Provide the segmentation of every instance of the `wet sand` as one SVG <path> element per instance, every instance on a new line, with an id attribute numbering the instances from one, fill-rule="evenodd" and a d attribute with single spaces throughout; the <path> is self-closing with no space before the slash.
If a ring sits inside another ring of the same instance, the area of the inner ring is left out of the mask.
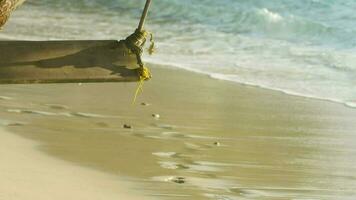
<path id="1" fill-rule="evenodd" d="M 125 177 L 125 181 L 133 185 L 136 192 L 151 197 L 166 199 L 323 199 L 352 199 L 356 197 L 356 132 L 356 110 L 340 104 L 287 95 L 282 93 L 214 79 L 187 71 L 156 66 L 152 68 L 153 79 L 144 85 L 144 92 L 139 96 L 136 105 L 131 105 L 137 83 L 66 84 L 56 85 L 0 85 L 0 115 L 3 120 L 12 121 L 7 126 L 8 131 L 39 142 L 39 149 L 49 155 L 80 166 L 97 170 L 109 174 L 113 177 Z M 122 128 L 125 124 L 132 129 Z"/>

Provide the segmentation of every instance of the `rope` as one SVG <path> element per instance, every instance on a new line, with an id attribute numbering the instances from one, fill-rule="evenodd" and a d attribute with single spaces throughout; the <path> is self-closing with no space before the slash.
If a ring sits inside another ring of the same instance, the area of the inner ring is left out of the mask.
<path id="1" fill-rule="evenodd" d="M 139 67 L 137 70 L 138 75 L 139 79 L 139 83 L 135 93 L 134 98 L 132 103 L 135 104 L 136 100 L 137 97 L 140 91 L 143 92 L 143 85 L 145 80 L 149 80 L 152 76 L 150 71 L 145 65 L 142 60 L 142 58 L 143 48 L 146 42 L 148 34 L 149 35 L 151 36 L 150 40 L 151 44 L 148 50 L 149 55 L 153 55 L 155 48 L 155 46 L 153 38 L 153 34 L 148 32 L 143 29 L 146 17 L 147 17 L 148 11 L 149 8 L 152 0 L 146 0 L 145 6 L 137 29 L 136 30 L 133 34 L 126 38 L 125 42 L 127 47 L 135 54 L 137 59 L 137 65 L 138 63 Z"/>
<path id="2" fill-rule="evenodd" d="M 0 30 L 4 24 L 5 24 L 9 17 L 12 11 L 14 10 L 26 0 L 0 0 Z"/>
<path id="3" fill-rule="evenodd" d="M 139 83 L 134 96 L 133 103 L 134 105 L 135 103 L 139 92 L 143 92 L 143 87 L 144 81 L 151 79 L 152 77 L 150 70 L 146 67 L 142 60 L 142 55 L 144 51 L 143 49 L 147 40 L 148 35 L 150 35 L 150 47 L 148 48 L 148 52 L 151 56 L 154 53 L 155 49 L 155 45 L 153 37 L 153 34 L 143 30 L 136 29 L 136 31 L 132 34 L 126 38 L 125 43 L 127 47 L 131 50 L 131 52 L 135 54 L 137 59 L 137 63 L 139 66 L 139 68 L 137 68 L 137 71 L 139 79 Z"/>

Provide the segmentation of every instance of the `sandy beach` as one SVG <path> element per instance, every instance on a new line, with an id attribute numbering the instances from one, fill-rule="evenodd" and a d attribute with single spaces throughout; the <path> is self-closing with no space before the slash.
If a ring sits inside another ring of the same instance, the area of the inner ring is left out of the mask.
<path id="1" fill-rule="evenodd" d="M 353 199 L 356 195 L 354 190 L 356 186 L 355 151 L 356 110 L 340 104 L 288 95 L 278 92 L 213 79 L 207 76 L 161 66 L 152 67 L 153 79 L 145 83 L 143 93 L 139 96 L 136 105 L 131 105 L 137 83 L 63 84 L 37 85 L 1 85 L 0 109 L 1 119 L 10 122 L 4 125 L 10 133 L 1 131 L 1 163 L 9 163 L 1 166 L 1 199 L 22 199 L 21 195 L 34 195 L 32 199 L 68 199 L 78 192 L 78 199 L 87 199 L 88 195 L 94 199 L 117 199 L 121 192 L 144 195 L 144 198 L 184 199 Z M 122 183 L 116 184 L 116 178 L 121 180 L 123 176 L 128 185 L 127 189 L 121 189 Z M 44 187 L 53 192 L 42 192 Z M 126 123 L 131 129 L 122 128 Z"/>
<path id="2" fill-rule="evenodd" d="M 0 172 L 0 200 L 13 200 L 36 199 L 40 200 L 51 199 L 57 200 L 68 199 L 79 199 L 86 200 L 91 199 L 95 200 L 102 199 L 143 199 L 143 197 L 129 192 L 127 183 L 120 182 L 117 178 L 103 173 L 88 169 L 56 159 L 50 157 L 36 150 L 39 145 L 35 142 L 31 141 L 12 134 L 1 128 L 0 133 L 1 142 L 0 151 Z"/>
<path id="3" fill-rule="evenodd" d="M 228 0 L 212 1 L 157 1 L 143 0 L 123 0 L 107 1 L 97 0 L 75 1 L 51 0 L 29 0 L 9 18 L 9 14 L 22 0 L 0 1 L 0 49 L 0 200 L 147 200 L 151 199 L 176 200 L 356 200 L 356 36 L 355 13 L 356 1 L 234 1 Z M 140 90 L 138 81 L 151 77 L 140 59 L 140 54 L 154 76 L 145 83 L 136 100 L 135 92 Z M 149 59 L 146 50 L 150 53 L 156 52 Z M 125 42 L 117 40 L 126 38 Z"/>

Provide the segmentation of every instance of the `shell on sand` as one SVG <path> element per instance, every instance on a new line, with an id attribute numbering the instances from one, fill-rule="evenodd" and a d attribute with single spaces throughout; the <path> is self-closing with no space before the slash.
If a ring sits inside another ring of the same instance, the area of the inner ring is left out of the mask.
<path id="1" fill-rule="evenodd" d="M 0 0 L 0 28 L 5 24 L 9 17 L 12 11 L 14 10 L 26 0 Z"/>

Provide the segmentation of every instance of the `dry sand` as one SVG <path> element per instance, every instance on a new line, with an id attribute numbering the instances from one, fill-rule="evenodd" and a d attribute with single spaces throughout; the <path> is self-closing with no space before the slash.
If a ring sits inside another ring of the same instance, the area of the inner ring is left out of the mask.
<path id="1" fill-rule="evenodd" d="M 20 137 L 10 133 L 1 128 L 0 133 L 0 200 L 65 200 L 108 200 L 112 199 L 143 200 L 142 196 L 131 194 L 124 183 L 117 180 L 117 177 L 81 167 L 50 157 L 36 150 L 37 143 Z"/>

